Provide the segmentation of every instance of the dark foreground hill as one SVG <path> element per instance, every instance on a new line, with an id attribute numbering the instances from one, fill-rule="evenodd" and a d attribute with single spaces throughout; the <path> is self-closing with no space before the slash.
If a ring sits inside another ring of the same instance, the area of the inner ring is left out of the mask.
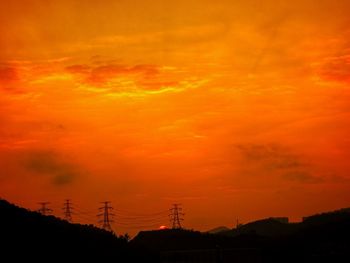
<path id="1" fill-rule="evenodd" d="M 238 263 L 323 262 L 348 262 L 350 247 L 350 213 L 348 209 L 308 217 L 303 222 L 294 224 L 283 223 L 272 219 L 261 220 L 244 225 L 239 228 L 214 234 L 188 230 L 174 230 L 142 231 L 134 239 L 129 242 L 110 233 L 90 225 L 71 224 L 52 216 L 45 216 L 10 204 L 4 200 L 0 200 L 0 262 L 80 262 L 89 261 L 102 262 L 106 260 L 113 262 L 165 262 L 189 262 L 223 263 L 230 262 Z"/>
<path id="2" fill-rule="evenodd" d="M 350 217 L 350 208 L 346 208 L 340 210 L 319 214 L 307 217 L 304 218 L 303 222 L 297 223 L 292 223 L 282 222 L 274 218 L 269 218 L 256 221 L 248 223 L 237 228 L 227 231 L 222 231 L 217 234 L 233 237 L 246 234 L 254 234 L 262 236 L 271 237 L 278 237 L 298 235 L 304 232 L 308 232 L 309 230 L 317 227 L 321 228 L 322 232 L 326 231 L 333 226 L 339 226 L 339 224 L 344 227 L 344 231 L 348 227 L 347 223 Z M 332 231 L 336 229 L 332 229 Z"/>
<path id="3" fill-rule="evenodd" d="M 306 218 L 303 222 L 290 224 L 277 221 L 279 220 L 269 219 L 261 220 L 244 225 L 239 228 L 228 231 L 224 231 L 216 235 L 185 230 L 173 230 L 140 232 L 132 241 L 136 245 L 160 252 L 165 262 L 235 262 L 239 263 L 282 262 L 350 262 L 349 256 L 350 246 L 350 213 L 348 209 L 313 216 Z"/>
<path id="4" fill-rule="evenodd" d="M 4 200 L 0 200 L 0 262 L 22 262 L 23 260 L 33 262 L 55 262 L 60 260 L 64 260 L 70 262 L 74 259 L 83 262 L 84 260 L 99 259 L 99 260 L 108 259 L 114 260 L 114 262 L 138 262 L 142 258 L 146 261 L 147 257 L 139 251 L 135 251 L 127 242 L 125 239 L 119 238 L 111 233 L 90 225 L 71 224 L 66 221 L 50 216 L 44 216 L 36 212 L 31 212 L 25 209 L 13 205 Z"/>

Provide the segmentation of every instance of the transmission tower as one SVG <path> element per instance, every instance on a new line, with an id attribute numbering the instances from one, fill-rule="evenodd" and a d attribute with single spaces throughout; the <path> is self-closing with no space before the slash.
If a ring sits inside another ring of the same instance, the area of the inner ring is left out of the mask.
<path id="1" fill-rule="evenodd" d="M 182 213 L 182 211 L 181 204 L 173 204 L 172 208 L 170 210 L 170 215 L 169 213 L 171 223 L 172 225 L 172 229 L 182 229 L 181 223 L 184 219 L 183 220 L 184 213 Z"/>
<path id="2" fill-rule="evenodd" d="M 108 231 L 113 232 L 111 225 L 112 222 L 113 224 L 113 219 L 110 218 L 114 216 L 115 215 L 111 212 L 109 211 L 113 210 L 113 207 L 109 205 L 112 202 L 108 201 L 102 202 L 103 206 L 98 209 L 103 212 L 99 214 L 98 213 L 98 217 L 102 217 L 102 219 L 98 222 L 103 225 L 102 226 L 103 229 Z"/>
<path id="3" fill-rule="evenodd" d="M 72 221 L 72 216 L 73 212 L 72 211 L 73 209 L 71 201 L 68 199 L 66 199 L 64 203 L 63 212 L 64 210 L 64 216 L 65 220 L 66 220 L 71 223 L 73 220 Z"/>
<path id="4" fill-rule="evenodd" d="M 41 206 L 41 208 L 37 211 L 43 215 L 49 215 L 51 214 L 53 210 L 49 208 L 48 209 L 48 205 L 51 203 L 49 202 L 39 202 L 39 203 Z"/>

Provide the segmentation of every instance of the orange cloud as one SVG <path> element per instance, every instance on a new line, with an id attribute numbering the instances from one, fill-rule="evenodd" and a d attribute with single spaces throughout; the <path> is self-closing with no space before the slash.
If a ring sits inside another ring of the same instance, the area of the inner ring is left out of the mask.
<path id="1" fill-rule="evenodd" d="M 344 55 L 342 56 L 338 56 L 327 58 L 320 71 L 320 75 L 327 80 L 333 81 L 342 82 L 349 84 L 350 84 L 350 55 Z"/>
<path id="2" fill-rule="evenodd" d="M 179 75 L 173 67 L 169 68 L 152 65 L 143 64 L 131 66 L 126 65 L 105 63 L 101 65 L 74 65 L 66 67 L 66 71 L 77 77 L 78 81 L 89 86 L 85 89 L 94 90 L 97 92 L 101 91 L 122 92 L 137 92 L 138 90 L 153 93 L 173 90 L 174 91 L 180 91 L 191 87 L 201 85 L 194 79 L 189 79 L 188 76 Z"/>
<path id="3" fill-rule="evenodd" d="M 159 74 L 159 70 L 156 66 L 148 65 L 141 65 L 129 66 L 113 64 L 108 64 L 106 65 L 98 66 L 94 67 L 90 67 L 86 65 L 76 65 L 70 66 L 66 68 L 68 72 L 75 74 L 75 73 L 80 74 L 85 74 L 85 80 L 87 83 L 99 86 L 102 86 L 109 81 L 120 76 L 129 76 L 145 78 L 145 79 L 150 78 L 154 78 Z"/>
<path id="4" fill-rule="evenodd" d="M 0 66 L 0 89 L 2 89 L 8 91 L 13 91 L 17 89 L 20 79 L 17 69 L 15 67 L 5 66 Z"/>

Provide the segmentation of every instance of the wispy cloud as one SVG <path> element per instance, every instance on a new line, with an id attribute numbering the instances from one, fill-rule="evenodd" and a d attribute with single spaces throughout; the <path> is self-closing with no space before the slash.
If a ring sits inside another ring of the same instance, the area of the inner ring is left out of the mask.
<path id="1" fill-rule="evenodd" d="M 264 164 L 266 168 L 273 169 L 286 169 L 300 167 L 304 167 L 306 164 L 302 162 L 299 156 L 287 149 L 279 145 L 275 144 L 247 144 L 245 145 L 237 145 L 237 147 L 246 159 L 247 160 L 252 162 L 256 162 Z"/>
<path id="2" fill-rule="evenodd" d="M 43 61 L 13 61 L 4 63 L 0 68 L 0 88 L 5 92 L 10 93 L 46 95 L 54 92 L 53 87 L 61 86 L 65 87 L 69 86 L 74 87 L 79 91 L 95 94 L 105 95 L 109 97 L 128 96 L 139 96 L 152 95 L 171 92 L 179 92 L 184 90 L 196 88 L 208 82 L 210 76 L 200 77 L 195 75 L 189 75 L 187 71 L 174 66 L 169 66 L 150 64 L 121 64 L 112 59 L 103 59 L 99 58 L 98 63 L 95 58 L 91 63 L 67 65 L 70 60 L 66 58 Z M 66 91 L 74 93 L 73 88 Z"/>
<path id="3" fill-rule="evenodd" d="M 321 65 L 320 73 L 321 77 L 322 77 L 327 80 L 341 82 L 345 83 L 350 84 L 350 52 L 349 54 L 338 56 L 328 57 L 330 58 L 325 59 L 323 65 Z"/>
<path id="4" fill-rule="evenodd" d="M 158 66 L 150 65 L 140 65 L 130 66 L 114 64 L 105 64 L 107 65 L 95 66 L 95 67 L 87 65 L 73 65 L 66 68 L 68 72 L 75 74 L 82 75 L 85 77 L 84 80 L 86 83 L 91 84 L 97 86 L 102 86 L 112 80 L 121 76 L 132 76 L 141 78 L 145 78 L 145 79 L 154 77 L 159 74 Z"/>
<path id="5" fill-rule="evenodd" d="M 278 144 L 242 144 L 237 146 L 237 148 L 242 155 L 246 163 L 244 164 L 246 167 L 255 169 L 255 175 L 260 173 L 265 174 L 266 172 L 279 175 L 284 179 L 292 181 L 296 181 L 306 183 L 317 183 L 321 181 L 320 179 L 312 174 L 312 170 L 309 163 L 303 157 L 303 156 L 294 152 L 288 148 Z"/>
<path id="6" fill-rule="evenodd" d="M 47 176 L 51 178 L 53 184 L 58 185 L 65 185 L 70 183 L 79 176 L 80 173 L 75 165 L 65 160 L 55 152 L 51 151 L 41 150 L 36 151 L 29 151 L 25 153 L 23 162 L 24 168 L 31 172 L 39 175 L 43 175 Z"/>
<path id="7" fill-rule="evenodd" d="M 16 68 L 11 66 L 0 66 L 0 90 L 12 91 L 12 92 L 16 90 L 16 84 L 18 84 L 20 80 L 20 78 L 18 72 Z"/>
<path id="8" fill-rule="evenodd" d="M 99 64 L 97 65 L 91 64 L 79 64 L 66 67 L 66 71 L 76 77 L 77 81 L 81 84 L 80 89 L 91 92 L 105 94 L 112 97 L 119 96 L 137 96 L 157 94 L 168 92 L 177 92 L 201 86 L 209 80 L 190 76 L 182 76 L 177 69 L 178 68 L 144 64 L 128 65 L 111 63 Z"/>

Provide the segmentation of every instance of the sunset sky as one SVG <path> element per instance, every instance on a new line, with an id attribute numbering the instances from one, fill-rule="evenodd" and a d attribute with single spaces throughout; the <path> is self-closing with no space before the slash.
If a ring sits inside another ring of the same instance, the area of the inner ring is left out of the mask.
<path id="1" fill-rule="evenodd" d="M 50 201 L 55 215 L 62 215 L 61 209 L 64 199 L 71 198 L 74 206 L 89 214 L 89 221 L 102 201 L 110 200 L 116 211 L 114 230 L 118 233 L 135 233 L 140 225 L 118 225 L 118 209 L 130 214 L 153 214 L 169 209 L 172 203 L 181 203 L 185 213 L 184 227 L 205 230 L 221 225 L 234 226 L 237 218 L 243 223 L 271 216 L 288 216 L 293 222 L 306 215 L 350 206 L 350 0 L 297 0 L 293 1 L 261 0 L 103 0 L 95 1 L 73 0 L 13 0 L 0 2 L 0 197 L 30 209 L 39 209 L 38 202 Z M 160 225 L 170 225 L 165 217 Z"/>

